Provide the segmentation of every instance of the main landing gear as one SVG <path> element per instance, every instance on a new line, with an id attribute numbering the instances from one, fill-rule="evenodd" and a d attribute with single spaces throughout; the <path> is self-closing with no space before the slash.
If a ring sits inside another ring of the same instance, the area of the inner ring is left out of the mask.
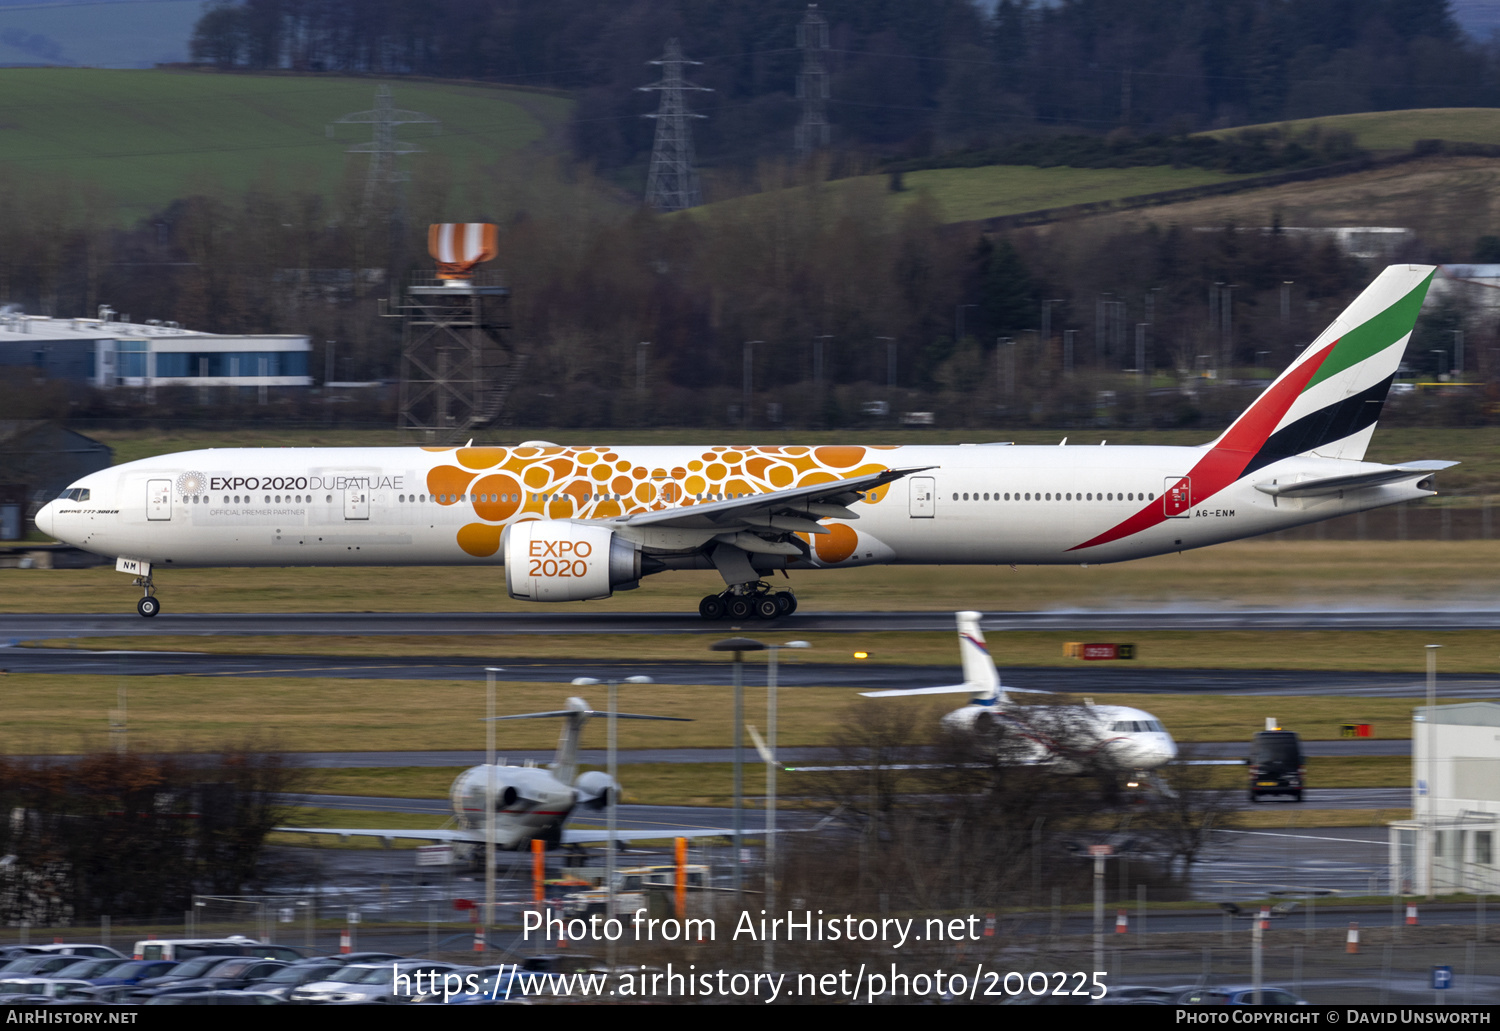
<path id="1" fill-rule="evenodd" d="M 137 604 L 138 613 L 143 617 L 152 618 L 161 611 L 161 603 L 155 596 L 155 589 L 151 574 L 142 576 L 138 576 L 132 581 L 132 585 L 141 587 L 143 591 L 143 596 Z"/>
<path id="2" fill-rule="evenodd" d="M 790 615 L 797 610 L 796 597 L 789 591 L 774 591 L 764 582 L 757 583 L 737 585 L 720 594 L 706 596 L 700 602 L 699 613 L 702 618 L 709 621 L 724 619 L 742 620 L 753 618 L 768 620 Z"/>

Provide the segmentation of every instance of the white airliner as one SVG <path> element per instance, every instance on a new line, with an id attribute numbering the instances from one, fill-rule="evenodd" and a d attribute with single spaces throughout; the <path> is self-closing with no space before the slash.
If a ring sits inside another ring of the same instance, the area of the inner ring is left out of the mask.
<path id="1" fill-rule="evenodd" d="M 159 612 L 154 577 L 164 570 L 201 566 L 464 565 L 504 568 L 506 589 L 512 598 L 543 602 L 601 599 L 666 569 L 717 569 L 727 589 L 699 603 L 704 618 L 786 615 L 797 605 L 790 591 L 772 591 L 763 579 L 777 571 L 831 569 L 877 564 L 1088 564 L 1127 560 L 1234 540 L 1432 495 L 1434 472 L 1455 463 L 1429 460 L 1387 466 L 1362 460 L 1435 269 L 1402 264 L 1385 269 L 1219 438 L 1199 447 L 958 445 L 954 446 L 564 447 L 534 440 L 518 446 L 200 450 L 127 463 L 80 479 L 36 515 L 38 528 L 69 544 L 110 557 L 142 587 L 141 615 Z M 474 580 L 476 596 L 489 589 L 488 579 Z"/>
<path id="2" fill-rule="evenodd" d="M 546 842 L 549 847 L 570 846 L 611 840 L 605 830 L 568 830 L 564 824 L 577 809 L 605 810 L 612 791 L 618 804 L 620 785 L 602 771 L 577 772 L 577 752 L 583 728 L 589 718 L 609 714 L 591 710 L 583 699 L 573 697 L 562 710 L 497 717 L 501 720 L 559 717 L 564 721 L 554 762 L 549 766 L 479 765 L 460 773 L 450 788 L 454 827 L 439 829 L 280 827 L 276 830 L 328 835 L 378 837 L 389 843 L 398 838 L 450 843 L 462 850 L 484 845 L 487 822 L 487 797 L 494 808 L 495 847 L 503 850 L 525 850 L 534 838 Z M 614 832 L 612 840 L 620 842 L 680 837 L 712 837 L 732 835 L 732 829 L 660 829 Z M 686 718 L 617 713 L 615 718 L 680 721 Z"/>
<path id="3" fill-rule="evenodd" d="M 955 693 L 970 693 L 970 703 L 943 716 L 943 724 L 950 729 L 991 737 L 1001 749 L 1001 760 L 1018 764 L 1044 766 L 1066 774 L 1099 773 L 1126 776 L 1138 781 L 1176 757 L 1177 746 L 1163 724 L 1147 711 L 1125 706 L 1088 704 L 1083 706 L 1014 706 L 1007 696 L 979 626 L 980 612 L 964 611 L 956 613 L 965 683 L 947 686 L 862 692 L 864 696 L 880 698 Z"/>

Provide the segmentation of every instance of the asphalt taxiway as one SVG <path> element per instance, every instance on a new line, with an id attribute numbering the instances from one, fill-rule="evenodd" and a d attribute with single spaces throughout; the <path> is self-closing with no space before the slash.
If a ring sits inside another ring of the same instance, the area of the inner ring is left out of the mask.
<path id="1" fill-rule="evenodd" d="M 644 675 L 663 685 L 729 685 L 732 681 L 732 665 L 725 657 L 702 661 L 569 660 L 563 661 L 473 657 L 469 658 L 228 655 L 140 650 L 94 651 L 68 648 L 0 647 L 0 668 L 11 672 L 116 676 L 291 677 L 412 680 L 484 680 L 487 668 L 498 667 L 499 681 L 568 684 L 577 677 Z M 1303 695 L 1352 695 L 1364 697 L 1424 697 L 1425 679 L 1412 673 L 1265 670 L 1158 669 L 1093 663 L 1051 668 L 1000 667 L 1002 684 L 1014 688 L 1070 694 L 1110 694 L 1195 693 L 1294 696 Z M 830 663 L 785 661 L 778 665 L 778 683 L 784 687 L 840 687 L 863 690 L 961 683 L 961 672 L 956 665 L 890 665 L 877 662 Z M 1439 677 L 1439 692 L 1443 699 L 1500 697 L 1500 676 L 1456 674 Z"/>
<path id="2" fill-rule="evenodd" d="M 690 613 L 583 613 L 579 612 L 433 613 L 172 613 L 170 594 L 163 594 L 164 613 L 146 620 L 132 612 L 84 614 L 0 614 L 0 641 L 89 636 L 220 635 L 470 635 L 619 633 L 640 634 L 698 634 L 828 632 L 951 631 L 954 627 L 952 611 L 801 612 L 776 620 L 709 623 Z M 1406 630 L 1451 631 L 1500 629 L 1500 609 L 1276 609 L 1216 610 L 1199 608 L 1182 610 L 1003 612 L 984 613 L 980 623 L 985 632 L 1011 630 L 1101 632 L 1164 630 Z"/>

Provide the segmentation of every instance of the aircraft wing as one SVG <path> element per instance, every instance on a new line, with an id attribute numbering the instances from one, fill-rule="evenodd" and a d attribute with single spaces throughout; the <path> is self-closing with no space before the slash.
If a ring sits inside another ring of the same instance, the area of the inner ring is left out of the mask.
<path id="1" fill-rule="evenodd" d="M 664 828 L 616 831 L 612 840 L 627 842 L 679 838 L 730 837 L 735 833 L 731 828 L 705 828 L 686 829 Z M 566 845 L 607 842 L 611 839 L 607 829 L 585 829 L 563 830 L 560 841 Z M 745 838 L 762 837 L 767 833 L 762 829 L 743 828 L 740 835 Z M 776 833 L 789 832 L 778 829 Z"/>
<path id="2" fill-rule="evenodd" d="M 1454 466 L 1458 462 L 1437 460 L 1421 460 L 1394 466 L 1378 466 L 1355 473 L 1282 483 L 1275 480 L 1255 484 L 1256 489 L 1271 496 L 1292 498 L 1322 496 L 1398 482 Z"/>
<path id="3" fill-rule="evenodd" d="M 934 466 L 890 470 L 727 500 L 701 503 L 635 514 L 610 521 L 632 527 L 647 527 L 731 531 L 745 529 L 787 532 L 827 533 L 816 520 L 827 518 L 857 519 L 858 515 L 845 507 L 861 499 L 862 493 Z"/>
<path id="4" fill-rule="evenodd" d="M 381 839 L 388 846 L 397 839 L 421 840 L 437 843 L 460 843 L 483 844 L 484 839 L 481 833 L 454 829 L 435 830 L 376 828 L 288 827 L 273 828 L 278 832 L 336 835 L 343 839 L 351 837 L 372 837 Z M 677 838 L 728 837 L 734 834 L 732 828 L 684 829 L 664 828 L 617 831 L 613 836 L 613 840 L 624 842 Z M 601 829 L 564 829 L 561 834 L 561 843 L 567 845 L 604 842 L 612 839 L 608 831 Z M 741 832 L 743 837 L 764 836 L 765 830 L 745 828 Z"/>
<path id="5" fill-rule="evenodd" d="M 343 839 L 351 837 L 375 837 L 383 839 L 387 846 L 396 839 L 406 839 L 430 841 L 439 843 L 450 842 L 482 842 L 482 838 L 472 832 L 453 829 L 437 829 L 431 830 L 384 828 L 380 829 L 360 828 L 297 827 L 283 826 L 272 828 L 277 832 L 336 835 Z"/>

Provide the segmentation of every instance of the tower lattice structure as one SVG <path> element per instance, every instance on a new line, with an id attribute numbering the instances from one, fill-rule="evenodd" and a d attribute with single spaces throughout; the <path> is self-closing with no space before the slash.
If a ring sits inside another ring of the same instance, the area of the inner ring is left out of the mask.
<path id="1" fill-rule="evenodd" d="M 660 82 L 637 88 L 642 91 L 659 91 L 660 100 L 657 112 L 643 116 L 656 119 L 656 131 L 645 198 L 648 206 L 664 212 L 675 211 L 696 206 L 701 203 L 701 192 L 695 164 L 692 138 L 689 120 L 706 116 L 688 112 L 684 94 L 691 91 L 712 92 L 707 88 L 688 83 L 683 77 L 683 65 L 702 63 L 685 59 L 678 39 L 668 39 L 663 57 L 648 63 L 662 66 L 663 73 Z"/>
<path id="2" fill-rule="evenodd" d="M 362 213 L 367 222 L 375 209 L 382 204 L 393 213 L 400 202 L 396 188 L 410 176 L 396 164 L 399 156 L 422 152 L 422 147 L 396 138 L 396 127 L 405 124 L 430 124 L 436 127 L 441 120 L 424 113 L 395 108 L 390 88 L 383 84 L 377 89 L 375 107 L 369 110 L 347 114 L 329 126 L 329 135 L 333 135 L 333 124 L 372 124 L 374 136 L 372 140 L 347 147 L 347 153 L 367 153 L 371 155 L 366 177 Z"/>
<path id="3" fill-rule="evenodd" d="M 830 129 L 825 109 L 830 95 L 829 78 L 824 56 L 829 47 L 827 20 L 818 12 L 816 4 L 811 4 L 803 20 L 797 28 L 797 46 L 802 52 L 802 63 L 797 82 L 797 98 L 802 102 L 802 113 L 794 135 L 795 152 L 799 158 L 806 158 L 819 148 L 828 147 L 830 140 Z"/>

